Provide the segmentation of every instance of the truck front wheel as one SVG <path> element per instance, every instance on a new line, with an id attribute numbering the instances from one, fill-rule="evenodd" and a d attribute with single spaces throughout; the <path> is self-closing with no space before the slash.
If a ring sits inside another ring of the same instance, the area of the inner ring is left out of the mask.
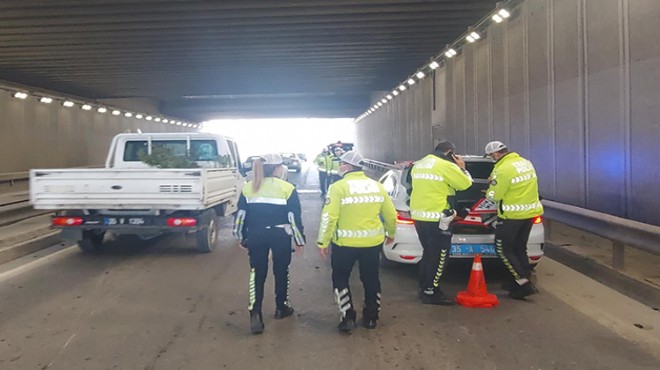
<path id="1" fill-rule="evenodd" d="M 208 253 L 212 251 L 215 247 L 217 243 L 217 237 L 218 231 L 217 218 L 216 214 L 214 210 L 209 210 L 207 215 L 208 219 L 204 228 L 196 232 L 197 246 L 198 251 L 204 253 Z"/>
<path id="2" fill-rule="evenodd" d="M 79 248 L 86 252 L 96 252 L 100 250 L 102 246 L 105 234 L 105 231 L 97 231 L 85 230 L 83 232 L 83 236 L 82 240 L 79 240 L 78 243 Z"/>

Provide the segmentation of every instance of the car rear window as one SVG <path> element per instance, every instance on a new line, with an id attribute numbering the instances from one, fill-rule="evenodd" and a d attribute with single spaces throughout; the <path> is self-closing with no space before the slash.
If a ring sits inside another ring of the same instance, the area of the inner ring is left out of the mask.
<path id="1" fill-rule="evenodd" d="M 487 179 L 491 174 L 495 163 L 489 162 L 483 162 L 479 161 L 477 162 L 466 161 L 466 168 L 470 173 L 473 179 Z"/>

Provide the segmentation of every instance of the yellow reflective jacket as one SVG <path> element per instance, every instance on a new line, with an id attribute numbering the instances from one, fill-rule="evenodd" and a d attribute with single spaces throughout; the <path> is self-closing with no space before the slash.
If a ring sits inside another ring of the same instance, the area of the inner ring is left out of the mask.
<path id="1" fill-rule="evenodd" d="M 339 172 L 340 158 L 333 154 L 331 154 L 326 157 L 326 164 L 327 172 L 332 175 L 339 175 Z"/>
<path id="2" fill-rule="evenodd" d="M 536 172 L 531 162 L 514 152 L 511 152 L 501 158 L 495 165 L 490 178 L 491 182 L 486 194 L 488 199 L 498 202 L 498 217 L 505 219 L 529 219 L 543 214 L 543 207 L 539 198 L 537 177 Z"/>
<path id="3" fill-rule="evenodd" d="M 343 178 L 330 186 L 321 217 L 318 242 L 321 248 L 327 248 L 331 241 L 336 245 L 348 247 L 372 247 L 383 243 L 386 235 L 393 238 L 396 232 L 396 211 L 388 194 L 380 183 L 369 178 L 362 171 L 348 172 Z"/>
<path id="4" fill-rule="evenodd" d="M 472 179 L 469 173 L 463 171 L 454 163 L 433 154 L 430 154 L 415 163 L 411 171 L 412 183 L 412 190 L 410 204 L 410 211 L 412 219 L 420 221 L 439 221 L 442 212 L 450 207 L 447 197 L 455 195 L 455 191 L 460 191 L 468 189 L 472 184 Z"/>
<path id="5" fill-rule="evenodd" d="M 328 170 L 327 166 L 328 160 L 327 155 L 321 153 L 314 158 L 314 163 L 318 166 L 318 170 L 321 172 L 327 172 Z"/>

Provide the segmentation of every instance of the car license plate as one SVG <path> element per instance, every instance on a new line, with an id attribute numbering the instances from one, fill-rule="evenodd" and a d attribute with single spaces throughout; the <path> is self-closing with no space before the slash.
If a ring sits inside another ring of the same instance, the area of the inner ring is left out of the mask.
<path id="1" fill-rule="evenodd" d="M 452 244 L 450 254 L 454 256 L 473 256 L 477 254 L 484 256 L 496 256 L 495 246 L 492 244 Z"/>
<path id="2" fill-rule="evenodd" d="M 140 226 L 146 224 L 145 219 L 141 217 L 104 217 L 104 224 L 109 226 L 116 225 L 125 225 Z"/>

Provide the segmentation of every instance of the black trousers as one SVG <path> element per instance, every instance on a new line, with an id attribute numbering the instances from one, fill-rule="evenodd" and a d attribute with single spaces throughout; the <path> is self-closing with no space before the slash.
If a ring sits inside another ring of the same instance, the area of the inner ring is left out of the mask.
<path id="1" fill-rule="evenodd" d="M 439 282 L 448 262 L 452 235 L 450 231 L 443 231 L 438 228 L 438 222 L 419 221 L 415 221 L 415 228 L 417 232 L 419 240 L 423 248 L 423 254 L 419 268 L 419 277 L 420 289 L 438 291 Z"/>
<path id="2" fill-rule="evenodd" d="M 533 219 L 514 220 L 498 219 L 496 227 L 495 238 L 496 251 L 515 280 L 525 279 L 529 279 L 532 269 L 529 263 L 527 252 L 527 244 L 533 223 Z"/>
<path id="3" fill-rule="evenodd" d="M 319 170 L 319 182 L 322 195 L 325 195 L 327 191 L 327 183 L 326 185 L 327 179 L 327 173 L 323 171 Z"/>
<path id="4" fill-rule="evenodd" d="M 372 247 L 351 247 L 339 246 L 332 244 L 331 262 L 332 270 L 332 280 L 335 296 L 341 315 L 342 319 L 348 315 L 355 317 L 355 310 L 349 285 L 349 280 L 351 272 L 356 261 L 359 263 L 359 269 L 360 279 L 363 285 L 365 294 L 365 299 L 363 311 L 363 317 L 367 320 L 374 320 L 378 319 L 378 313 L 380 309 L 380 294 L 381 290 L 379 276 L 379 267 L 380 253 L 382 249 L 382 244 Z"/>
<path id="5" fill-rule="evenodd" d="M 264 293 L 264 286 L 268 271 L 268 259 L 269 251 L 272 251 L 273 266 L 273 270 L 275 281 L 275 289 L 276 303 L 277 309 L 289 305 L 289 267 L 291 260 L 292 249 L 291 244 L 291 238 L 283 229 L 277 228 L 272 228 L 257 232 L 251 230 L 247 242 L 250 266 L 251 267 L 249 285 L 249 308 L 251 312 L 261 312 Z"/>

